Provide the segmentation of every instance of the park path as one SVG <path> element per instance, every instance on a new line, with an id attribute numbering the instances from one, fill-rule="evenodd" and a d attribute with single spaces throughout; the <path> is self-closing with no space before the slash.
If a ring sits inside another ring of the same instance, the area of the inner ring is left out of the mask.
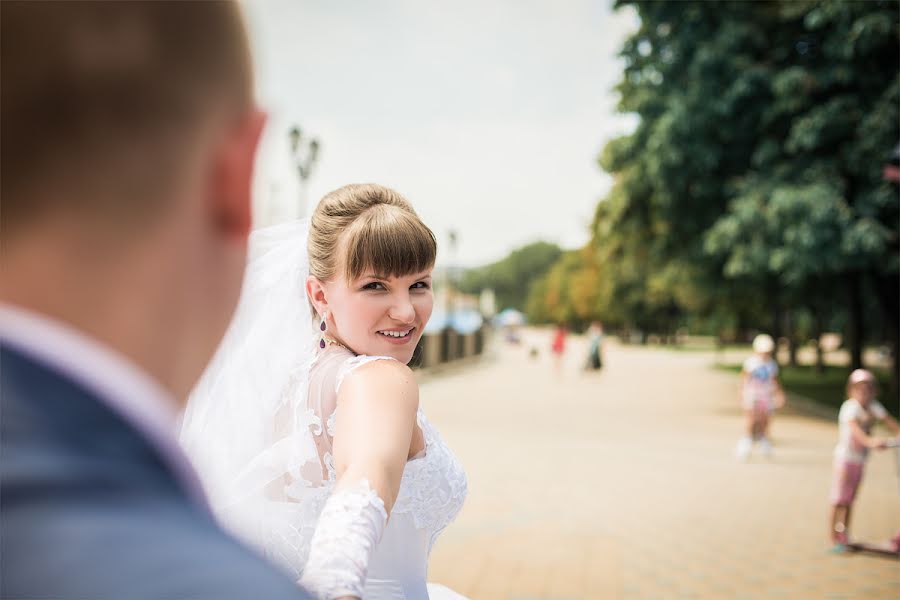
<path id="1" fill-rule="evenodd" d="M 833 422 L 787 411 L 774 421 L 775 458 L 770 462 L 756 456 L 744 465 L 735 462 L 732 451 L 743 421 L 736 403 L 738 376 L 710 368 L 712 354 L 609 345 L 602 373 L 580 371 L 585 341 L 571 336 L 563 369 L 557 374 L 548 354 L 550 333 L 529 329 L 521 346 L 497 345 L 483 361 L 423 377 L 422 406 L 464 464 L 469 478 L 469 497 L 460 517 L 442 535 L 433 552 L 429 578 L 477 600 L 667 599 L 672 598 L 746 599 L 900 598 L 900 562 L 876 557 L 827 554 L 827 496 L 831 471 L 831 452 L 838 432 Z M 871 455 L 854 516 L 853 533 L 861 539 L 884 540 L 900 528 L 900 482 L 894 450 Z M 537 359 L 527 356 L 531 345 L 541 351 Z"/>

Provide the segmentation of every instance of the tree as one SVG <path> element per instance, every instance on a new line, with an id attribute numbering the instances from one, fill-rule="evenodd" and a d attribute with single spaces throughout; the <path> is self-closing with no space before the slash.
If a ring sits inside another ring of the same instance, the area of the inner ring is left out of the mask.
<path id="1" fill-rule="evenodd" d="M 465 293 L 478 293 L 487 288 L 494 290 L 498 306 L 502 308 L 513 308 L 524 310 L 530 287 L 536 281 L 547 271 L 562 254 L 562 250 L 555 244 L 544 242 L 536 242 L 515 250 L 502 260 L 482 267 L 466 271 L 459 284 L 459 289 Z"/>
<path id="2" fill-rule="evenodd" d="M 751 167 L 739 183 L 729 211 L 707 235 L 707 249 L 720 256 L 726 247 L 727 276 L 748 252 L 745 230 L 757 216 L 749 216 L 747 205 L 752 205 L 767 219 L 767 234 L 757 239 L 757 256 L 765 257 L 753 272 L 768 272 L 800 303 L 809 306 L 819 322 L 829 303 L 821 298 L 833 297 L 837 287 L 847 290 L 843 305 L 848 314 L 847 327 L 854 367 L 862 366 L 862 345 L 866 336 L 865 289 L 873 289 L 892 339 L 895 389 L 900 370 L 897 359 L 900 333 L 898 291 L 900 213 L 896 189 L 880 177 L 889 150 L 895 145 L 900 127 L 900 90 L 897 24 L 900 8 L 897 2 L 858 3 L 824 0 L 781 4 L 779 26 L 796 41 L 794 53 L 774 48 L 769 52 L 772 69 L 771 100 L 765 109 Z"/>
<path id="3" fill-rule="evenodd" d="M 900 2 L 849 2 L 838 0 L 672 2 L 619 0 L 617 6 L 633 6 L 641 20 L 640 29 L 624 43 L 621 53 L 626 65 L 618 90 L 621 96 L 619 110 L 639 116 L 635 132 L 607 143 L 598 161 L 617 180 L 611 193 L 598 204 L 589 249 L 561 260 L 533 294 L 532 309 L 584 310 L 581 301 L 563 302 L 562 285 L 595 286 L 593 293 L 578 292 L 593 303 L 594 314 L 647 331 L 665 332 L 681 322 L 704 323 L 745 333 L 762 328 L 795 341 L 804 333 L 817 337 L 829 324 L 843 327 L 856 365 L 861 362 L 863 340 L 892 342 L 896 390 L 900 326 L 900 205 L 897 184 L 882 180 L 882 168 L 900 136 Z"/>
<path id="4" fill-rule="evenodd" d="M 844 311 L 855 363 L 859 363 L 865 331 L 865 289 L 873 290 L 894 341 L 896 359 L 900 251 L 897 190 L 880 179 L 887 152 L 896 145 L 900 101 L 898 21 L 900 6 L 897 2 L 845 2 L 837 0 L 812 0 L 797 2 L 654 2 L 622 0 L 616 6 L 632 5 L 641 17 L 641 27 L 621 49 L 627 66 L 621 84 L 621 109 L 641 117 L 635 133 L 607 144 L 600 163 L 620 179 L 609 209 L 597 214 L 614 224 L 619 241 L 595 238 L 597 247 L 612 246 L 648 264 L 639 293 L 659 305 L 667 289 L 680 312 L 710 313 L 743 294 L 723 292 L 723 283 L 752 297 L 755 304 L 772 306 L 770 327 L 778 334 L 787 316 L 806 310 L 823 315 Z M 697 290 L 691 307 L 676 293 L 686 282 Z M 830 299 L 840 295 L 822 293 L 837 286 L 849 290 L 839 304 Z M 746 301 L 729 307 L 735 312 L 747 312 Z"/>

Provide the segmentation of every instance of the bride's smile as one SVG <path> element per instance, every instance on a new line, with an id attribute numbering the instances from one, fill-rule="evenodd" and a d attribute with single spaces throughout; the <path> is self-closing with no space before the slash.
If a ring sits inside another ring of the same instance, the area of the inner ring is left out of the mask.
<path id="1" fill-rule="evenodd" d="M 330 334 L 357 354 L 388 355 L 404 363 L 409 362 L 433 310 L 432 276 L 430 270 L 422 272 L 398 276 L 379 276 L 369 273 L 353 281 L 338 277 L 324 285 L 330 311 L 327 325 Z"/>

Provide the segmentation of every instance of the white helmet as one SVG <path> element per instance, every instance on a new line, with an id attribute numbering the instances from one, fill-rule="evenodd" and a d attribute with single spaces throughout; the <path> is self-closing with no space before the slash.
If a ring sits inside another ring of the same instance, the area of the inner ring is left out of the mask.
<path id="1" fill-rule="evenodd" d="M 759 334 L 754 339 L 752 345 L 754 352 L 759 353 L 771 353 L 775 348 L 775 344 L 773 338 L 767 334 Z"/>

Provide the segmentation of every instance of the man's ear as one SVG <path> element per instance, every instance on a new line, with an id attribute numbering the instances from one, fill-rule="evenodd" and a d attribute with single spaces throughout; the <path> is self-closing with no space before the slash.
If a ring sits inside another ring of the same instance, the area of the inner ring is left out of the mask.
<path id="1" fill-rule="evenodd" d="M 261 135 L 268 116 L 258 109 L 253 109 L 233 128 L 221 142 L 214 159 L 210 201 L 215 225 L 219 231 L 229 237 L 247 238 L 252 228 L 252 178 L 255 157 Z"/>
<path id="2" fill-rule="evenodd" d="M 323 284 L 316 276 L 308 275 L 306 282 L 306 289 L 307 295 L 320 317 L 328 312 L 328 303 L 325 289 Z"/>

